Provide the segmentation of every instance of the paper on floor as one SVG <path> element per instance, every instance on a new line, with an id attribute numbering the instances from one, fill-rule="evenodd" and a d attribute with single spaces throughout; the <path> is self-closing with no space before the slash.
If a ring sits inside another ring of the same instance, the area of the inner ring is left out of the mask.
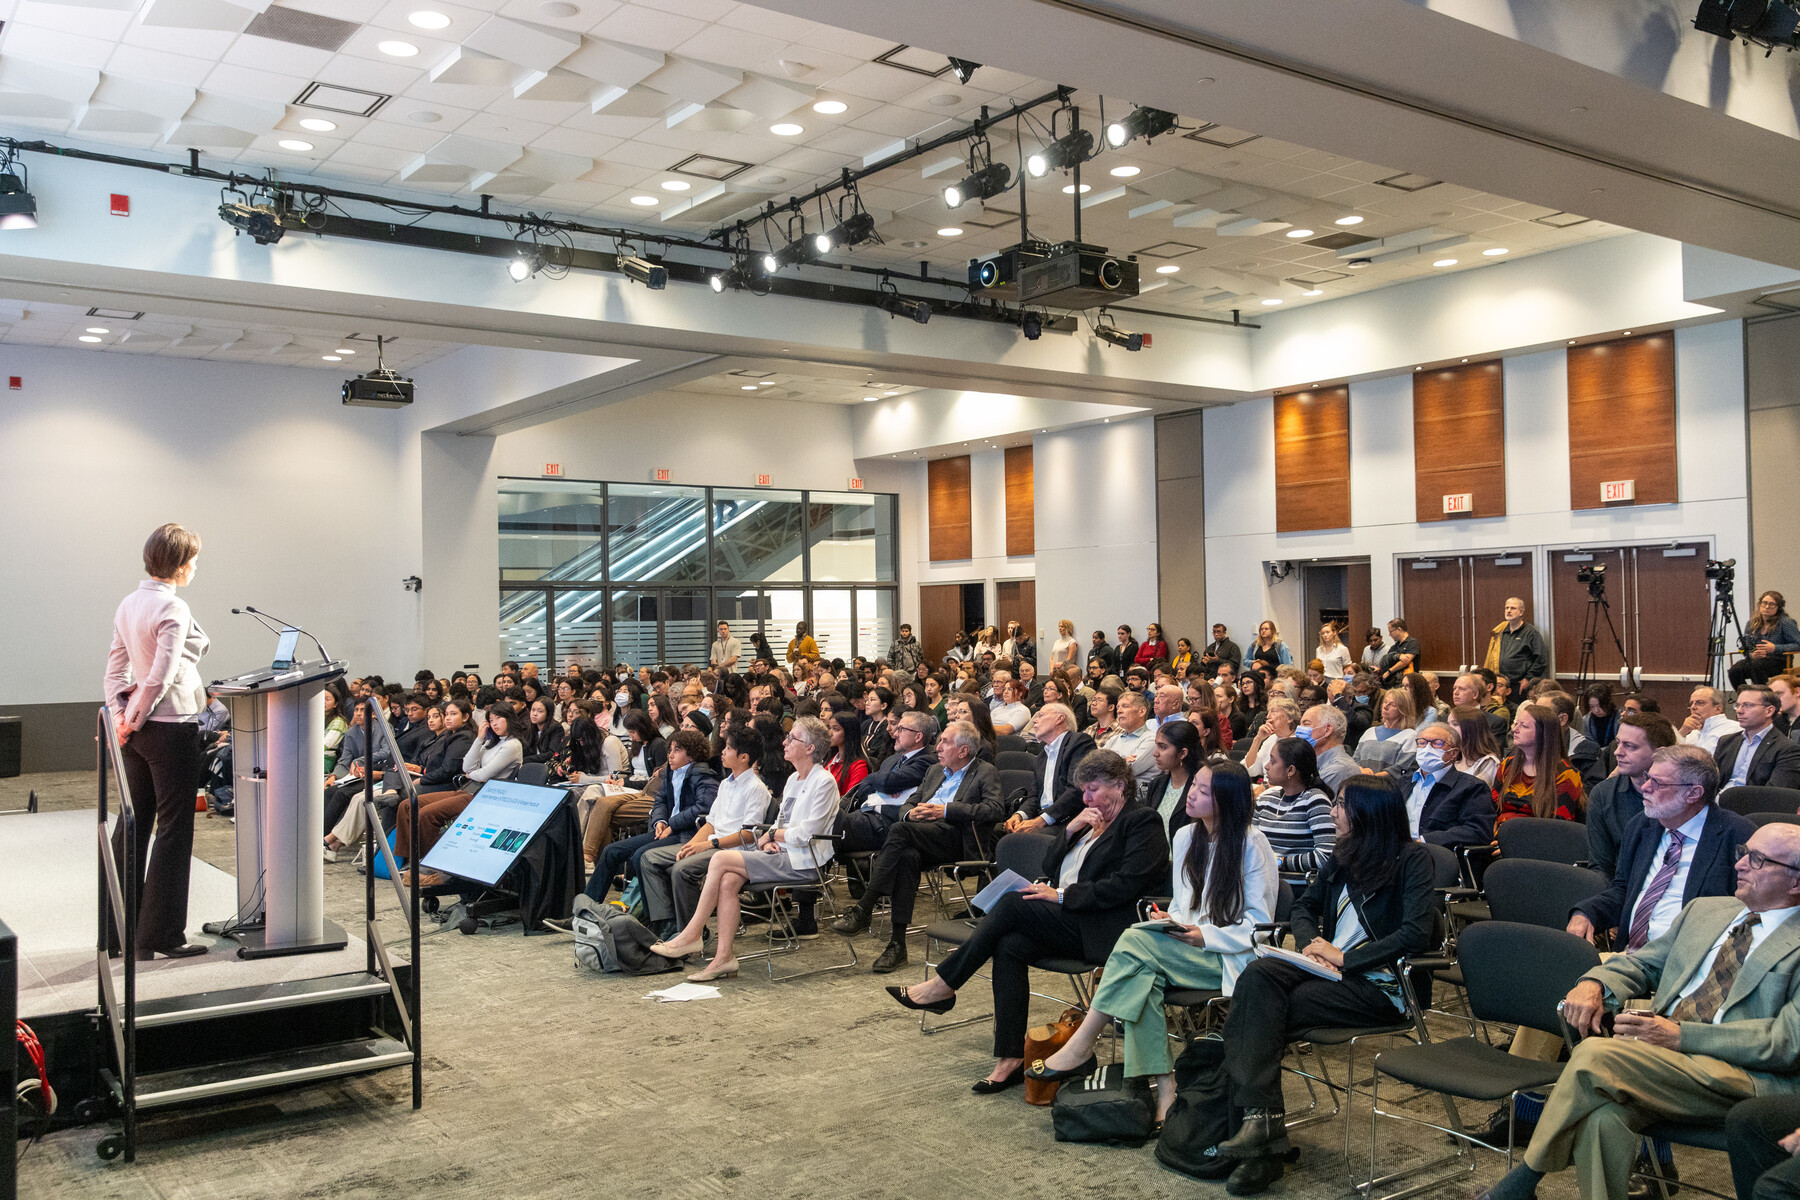
<path id="1" fill-rule="evenodd" d="M 685 982 L 668 988 L 650 993 L 644 997 L 662 1002 L 682 1002 L 695 1000 L 720 998 L 719 987 Z"/>

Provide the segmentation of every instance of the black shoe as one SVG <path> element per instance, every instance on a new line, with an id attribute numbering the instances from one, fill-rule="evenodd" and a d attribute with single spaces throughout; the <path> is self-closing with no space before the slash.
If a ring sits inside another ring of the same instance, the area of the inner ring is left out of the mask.
<path id="1" fill-rule="evenodd" d="M 1508 1143 L 1508 1120 L 1511 1110 L 1510 1101 L 1494 1111 L 1484 1126 L 1468 1131 L 1472 1138 L 1504 1153 Z M 1522 1150 L 1528 1145 L 1536 1128 L 1537 1122 L 1519 1119 L 1513 1122 L 1513 1146 L 1515 1150 Z"/>
<path id="2" fill-rule="evenodd" d="M 1261 1108 L 1246 1108 L 1244 1118 L 1237 1132 L 1230 1138 L 1219 1144 L 1218 1151 L 1222 1156 L 1239 1159 L 1252 1159 L 1285 1153 L 1289 1148 L 1284 1122 L 1285 1114 L 1281 1109 Z M 1278 1171 L 1269 1182 L 1279 1177 Z"/>
<path id="3" fill-rule="evenodd" d="M 814 909 L 810 905 L 800 910 L 794 922 L 794 936 L 800 940 L 815 940 L 821 935 Z"/>
<path id="4" fill-rule="evenodd" d="M 1085 1077 L 1093 1073 L 1097 1068 L 1097 1056 L 1091 1053 L 1084 1061 L 1069 1069 L 1055 1069 L 1047 1066 L 1045 1060 L 1040 1059 L 1033 1062 L 1026 1072 L 1028 1078 L 1043 1082 L 1058 1082 Z"/>
<path id="5" fill-rule="evenodd" d="M 891 941 L 876 960 L 871 968 L 872 973 L 881 974 L 890 973 L 908 962 L 908 953 L 904 942 Z"/>
<path id="6" fill-rule="evenodd" d="M 150 961 L 158 955 L 170 958 L 189 958 L 207 954 L 211 947 L 205 944 L 183 943 L 174 946 L 158 949 L 153 951 L 140 949 L 137 953 L 137 961 Z"/>
<path id="7" fill-rule="evenodd" d="M 954 994 L 947 999 L 925 1003 L 915 1001 L 908 996 L 906 988 L 890 985 L 885 990 L 905 1008 L 927 1012 L 937 1015 L 945 1014 L 955 1006 L 956 998 Z"/>
<path id="8" fill-rule="evenodd" d="M 1183 1168 L 1183 1173 L 1199 1179 L 1212 1181 L 1225 1180 L 1243 1165 L 1243 1160 L 1228 1158 L 1218 1155 L 1216 1145 L 1203 1152 L 1202 1161 L 1192 1169 Z"/>
<path id="9" fill-rule="evenodd" d="M 1000 1080 L 984 1079 L 978 1081 L 971 1086 L 971 1092 L 980 1095 L 988 1095 L 1000 1093 L 1020 1084 L 1025 1077 L 1023 1066 L 1015 1069 L 1007 1076 Z"/>
<path id="10" fill-rule="evenodd" d="M 1670 1197 L 1680 1190 L 1678 1186 L 1678 1172 L 1673 1162 L 1665 1164 L 1641 1156 L 1634 1165 L 1633 1175 L 1628 1192 L 1628 1200 L 1661 1200 L 1665 1190 Z M 1665 1181 L 1660 1188 L 1656 1181 L 1657 1174 Z"/>
<path id="11" fill-rule="evenodd" d="M 852 906 L 836 919 L 832 926 L 833 932 L 846 937 L 854 936 L 868 929 L 870 924 L 870 916 L 859 906 Z"/>
<path id="12" fill-rule="evenodd" d="M 1248 1196 L 1260 1194 L 1281 1178 L 1284 1172 L 1283 1160 L 1278 1157 L 1266 1156 L 1242 1160 L 1227 1180 L 1226 1189 L 1228 1196 Z"/>

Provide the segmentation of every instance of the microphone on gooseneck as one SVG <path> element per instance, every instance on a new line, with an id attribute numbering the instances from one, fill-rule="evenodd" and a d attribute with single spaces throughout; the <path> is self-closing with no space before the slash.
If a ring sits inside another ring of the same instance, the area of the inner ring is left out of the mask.
<path id="1" fill-rule="evenodd" d="M 233 607 L 230 611 L 233 615 L 250 615 L 271 630 L 279 635 L 280 629 L 273 625 L 254 609 Z"/>

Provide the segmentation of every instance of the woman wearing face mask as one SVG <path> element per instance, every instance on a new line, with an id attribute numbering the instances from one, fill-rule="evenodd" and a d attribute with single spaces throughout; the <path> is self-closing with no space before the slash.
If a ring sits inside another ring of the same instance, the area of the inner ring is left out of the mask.
<path id="1" fill-rule="evenodd" d="M 1310 742 L 1300 737 L 1278 739 L 1271 749 L 1264 777 L 1268 786 L 1256 800 L 1254 823 L 1267 837 L 1283 875 L 1303 877 L 1315 872 L 1330 856 L 1338 836 L 1331 811 L 1331 795 L 1318 774 L 1316 754 Z"/>
<path id="2" fill-rule="evenodd" d="M 1068 1080 L 1090 1075 L 1098 1064 L 1093 1048 L 1100 1033 L 1116 1018 L 1124 1024 L 1124 1069 L 1127 1077 L 1154 1076 L 1158 1097 L 1156 1119 L 1160 1123 L 1174 1102 L 1176 1092 L 1162 998 L 1170 988 L 1217 989 L 1229 997 L 1242 970 L 1254 956 L 1251 946 L 1256 924 L 1271 921 L 1279 888 L 1275 857 L 1264 835 L 1251 824 L 1251 782 L 1241 766 L 1225 760 L 1200 768 L 1184 803 L 1189 822 L 1176 833 L 1172 848 L 1175 884 L 1168 912 L 1152 908 L 1151 921 L 1171 921 L 1166 928 L 1140 924 L 1123 931 L 1108 958 L 1088 1014 L 1069 1043 L 1028 1068 L 1027 1076 L 1044 1080 Z"/>

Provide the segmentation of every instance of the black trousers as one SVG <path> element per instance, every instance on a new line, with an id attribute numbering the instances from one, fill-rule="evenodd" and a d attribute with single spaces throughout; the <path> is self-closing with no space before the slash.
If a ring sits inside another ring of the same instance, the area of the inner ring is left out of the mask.
<path id="1" fill-rule="evenodd" d="M 1257 959 L 1247 966 L 1237 980 L 1223 1034 L 1228 1051 L 1227 1069 L 1231 1088 L 1230 1104 L 1238 1108 L 1284 1109 L 1280 1080 L 1280 1063 L 1286 1044 L 1300 1032 L 1313 1028 L 1379 1026 L 1402 1020 L 1401 1011 L 1384 992 L 1362 976 L 1352 975 L 1338 982 L 1324 979 L 1278 959 Z"/>
<path id="2" fill-rule="evenodd" d="M 958 861 L 962 854 L 962 829 L 941 820 L 902 820 L 892 825 L 875 860 L 868 885 L 861 902 L 865 911 L 870 911 L 881 895 L 890 896 L 892 941 L 904 941 L 907 926 L 911 925 L 921 874 L 925 867 Z"/>
<path id="3" fill-rule="evenodd" d="M 897 806 L 871 810 L 859 809 L 846 814 L 841 814 L 835 819 L 833 834 L 839 843 L 838 850 L 844 853 L 878 852 L 884 846 L 888 831 L 895 824 L 900 810 Z"/>
<path id="4" fill-rule="evenodd" d="M 1732 1108 L 1726 1116 L 1726 1134 L 1736 1193 L 1740 1200 L 1795 1200 L 1800 1197 L 1800 1160 L 1779 1146 L 1778 1141 L 1800 1129 L 1800 1095 L 1767 1095 L 1743 1101 Z"/>
<path id="5" fill-rule="evenodd" d="M 1751 656 L 1742 658 L 1728 669 L 1728 680 L 1734 688 L 1741 688 L 1748 682 L 1763 684 L 1786 670 L 1785 656 L 1781 654 L 1771 654 L 1763 656 Z"/>
<path id="6" fill-rule="evenodd" d="M 1006 894 L 975 928 L 972 938 L 938 965 L 937 975 L 957 990 L 991 959 L 994 1012 L 994 1055 L 998 1058 L 1017 1058 L 1023 1055 L 1029 1008 L 1029 970 L 1031 962 L 1048 957 L 1084 958 L 1080 921 L 1052 901 L 1024 900 L 1019 892 Z"/>
<path id="7" fill-rule="evenodd" d="M 121 756 L 136 815 L 135 859 L 138 900 L 134 948 L 140 952 L 165 950 L 186 942 L 186 921 L 197 792 L 207 773 L 203 737 L 196 723 L 148 721 L 125 741 Z M 123 865 L 125 825 L 122 819 L 114 829 L 112 842 L 115 858 Z M 155 835 L 154 856 L 148 856 L 152 831 Z"/>

